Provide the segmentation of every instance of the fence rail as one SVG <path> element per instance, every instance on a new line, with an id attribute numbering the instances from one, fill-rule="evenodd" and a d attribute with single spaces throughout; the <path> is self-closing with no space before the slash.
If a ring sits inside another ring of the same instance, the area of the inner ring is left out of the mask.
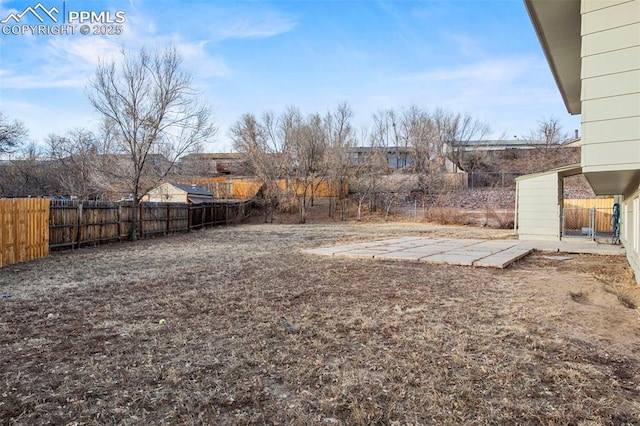
<path id="1" fill-rule="evenodd" d="M 581 236 L 593 239 L 597 237 L 611 236 L 612 230 L 613 198 L 596 198 L 592 199 L 565 199 L 563 203 L 562 218 L 562 236 Z"/>
<path id="2" fill-rule="evenodd" d="M 244 219 L 250 212 L 253 205 L 252 201 L 231 201 L 196 204 L 158 203 L 140 203 L 137 208 L 130 202 L 119 203 L 95 201 L 56 201 L 51 202 L 50 208 L 51 212 L 49 222 L 50 238 L 49 245 L 50 249 L 78 248 L 84 246 L 127 240 L 129 239 L 134 221 L 138 221 L 137 238 L 148 238 L 154 236 L 193 230 L 216 225 L 225 224 Z"/>
<path id="3" fill-rule="evenodd" d="M 49 199 L 0 199 L 0 266 L 47 256 L 49 251 Z"/>
<path id="4" fill-rule="evenodd" d="M 476 171 L 467 173 L 467 180 L 468 178 L 467 186 L 472 189 L 481 188 L 515 188 L 516 178 L 522 175 L 522 173 L 512 172 L 485 172 Z"/>

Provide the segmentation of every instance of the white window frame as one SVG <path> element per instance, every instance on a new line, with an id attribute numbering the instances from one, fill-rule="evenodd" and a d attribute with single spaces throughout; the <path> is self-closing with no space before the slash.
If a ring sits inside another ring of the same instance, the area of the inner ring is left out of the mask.
<path id="1" fill-rule="evenodd" d="M 634 251 L 638 252 L 639 248 L 639 237 L 638 233 L 639 229 L 640 215 L 639 208 L 640 210 L 640 198 L 637 197 L 633 199 L 633 227 L 632 231 L 633 235 L 633 247 Z"/>

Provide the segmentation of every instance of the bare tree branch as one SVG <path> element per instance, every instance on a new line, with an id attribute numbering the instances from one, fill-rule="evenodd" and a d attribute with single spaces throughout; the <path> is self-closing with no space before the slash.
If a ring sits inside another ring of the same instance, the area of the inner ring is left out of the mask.
<path id="1" fill-rule="evenodd" d="M 0 154 L 14 152 L 24 141 L 28 133 L 28 132 L 24 125 L 21 121 L 15 120 L 12 122 L 0 111 Z"/>
<path id="2" fill-rule="evenodd" d="M 124 181 L 136 205 L 144 195 L 171 172 L 179 157 L 185 153 L 197 150 L 217 131 L 210 123 L 210 110 L 199 103 L 197 95 L 192 86 L 192 80 L 189 74 L 181 70 L 182 60 L 175 47 L 169 47 L 165 49 L 149 52 L 144 48 L 136 54 L 121 50 L 122 62 L 119 67 L 115 62 L 100 62 L 91 85 L 90 101 L 94 108 L 102 115 L 109 130 L 109 147 L 115 155 L 105 157 L 105 168 L 109 173 L 118 172 L 120 180 Z M 135 226 L 132 230 L 132 238 L 137 238 Z"/>

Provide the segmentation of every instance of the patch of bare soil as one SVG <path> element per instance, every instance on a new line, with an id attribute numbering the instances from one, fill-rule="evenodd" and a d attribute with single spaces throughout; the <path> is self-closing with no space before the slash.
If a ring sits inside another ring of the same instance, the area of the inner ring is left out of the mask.
<path id="1" fill-rule="evenodd" d="M 433 237 L 502 238 L 510 232 L 486 229 L 390 223 L 378 224 L 247 225 L 211 229 L 167 238 L 56 253 L 46 258 L 0 269 L 0 292 L 13 295 L 0 301 L 0 422 L 4 424 L 584 424 L 640 424 L 640 297 L 623 257 L 577 256 L 562 261 L 537 253 L 504 270 L 317 256 L 303 253 L 302 249 L 403 235 Z"/>

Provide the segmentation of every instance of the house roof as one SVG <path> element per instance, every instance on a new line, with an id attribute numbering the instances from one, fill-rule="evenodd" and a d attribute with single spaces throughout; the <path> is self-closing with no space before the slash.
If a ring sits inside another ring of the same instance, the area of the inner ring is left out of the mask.
<path id="1" fill-rule="evenodd" d="M 239 153 L 191 153 L 181 157 L 181 161 L 204 160 L 241 160 L 243 157 L 243 155 Z"/>
<path id="2" fill-rule="evenodd" d="M 456 146 L 460 147 L 490 151 L 495 150 L 522 149 L 528 149 L 547 146 L 547 142 L 542 140 L 514 139 L 507 139 L 503 140 L 474 140 L 460 141 L 456 143 Z M 410 152 L 410 147 L 394 146 L 390 146 L 384 149 L 388 154 L 397 153 L 406 153 Z M 372 152 L 374 148 L 368 147 L 354 147 L 349 149 L 352 152 L 365 153 Z M 557 146 L 580 146 L 572 143 L 577 140 L 573 140 L 565 143 L 559 144 Z"/>
<path id="3" fill-rule="evenodd" d="M 580 0 L 524 0 L 524 2 L 537 35 L 569 114 L 581 114 L 581 25 Z"/>
<path id="4" fill-rule="evenodd" d="M 359 146 L 353 147 L 348 148 L 348 151 L 356 153 L 365 153 L 372 152 L 378 150 L 388 153 L 405 153 L 409 151 L 409 147 L 403 146 L 390 146 L 382 148 L 367 146 Z"/>
<path id="5" fill-rule="evenodd" d="M 513 139 L 511 140 L 470 140 L 457 142 L 458 147 L 459 146 L 489 150 L 499 150 L 520 148 L 524 149 L 545 146 L 547 142 L 540 140 Z"/>
<path id="6" fill-rule="evenodd" d="M 524 180 L 533 178 L 545 175 L 553 174 L 557 174 L 561 178 L 577 175 L 582 173 L 582 169 L 581 164 L 577 163 L 556 168 L 536 173 L 529 174 L 520 176 L 516 178 L 516 181 Z"/>
<path id="7" fill-rule="evenodd" d="M 173 183 L 169 183 L 173 186 L 186 192 L 190 195 L 213 196 L 213 194 L 206 190 L 202 188 L 198 187 L 194 185 L 186 185 Z"/>

